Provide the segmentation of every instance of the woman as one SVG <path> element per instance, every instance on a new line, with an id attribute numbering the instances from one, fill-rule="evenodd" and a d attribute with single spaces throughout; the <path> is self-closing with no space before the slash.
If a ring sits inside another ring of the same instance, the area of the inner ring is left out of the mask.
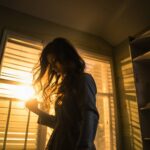
<path id="1" fill-rule="evenodd" d="M 85 67 L 85 63 L 79 55 L 74 47 L 70 43 L 70 42 L 63 38 L 56 38 L 45 47 L 42 52 L 40 59 L 40 65 L 36 68 L 36 72 L 34 74 L 35 79 L 34 83 L 35 87 L 40 85 L 41 89 L 43 93 L 43 98 L 45 106 L 48 110 L 51 104 L 54 103 L 55 105 L 55 115 L 50 115 L 37 107 L 37 100 L 32 100 L 27 102 L 26 105 L 31 111 L 39 115 L 38 123 L 44 125 L 54 128 L 54 130 L 50 138 L 46 149 L 51 150 L 95 150 L 94 142 L 99 116 L 96 106 L 96 86 L 94 80 L 91 75 L 84 72 Z M 52 100 L 53 95 L 57 96 L 55 100 Z"/>

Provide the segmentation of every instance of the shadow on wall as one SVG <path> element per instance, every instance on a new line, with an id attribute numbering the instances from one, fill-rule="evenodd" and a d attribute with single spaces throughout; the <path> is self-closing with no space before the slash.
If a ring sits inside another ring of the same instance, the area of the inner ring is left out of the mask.
<path id="1" fill-rule="evenodd" d="M 134 81 L 132 65 L 131 58 L 129 57 L 124 59 L 120 62 L 121 67 L 122 85 L 123 85 L 121 93 L 122 97 L 121 102 L 122 100 L 123 106 L 124 106 L 122 112 L 123 110 L 124 118 L 124 126 L 123 128 L 125 133 L 125 137 L 126 135 L 128 139 L 128 143 L 124 143 L 124 144 L 128 144 L 131 150 L 137 150 L 142 149 L 141 133 L 140 129 L 139 118 L 137 102 L 135 86 Z"/>

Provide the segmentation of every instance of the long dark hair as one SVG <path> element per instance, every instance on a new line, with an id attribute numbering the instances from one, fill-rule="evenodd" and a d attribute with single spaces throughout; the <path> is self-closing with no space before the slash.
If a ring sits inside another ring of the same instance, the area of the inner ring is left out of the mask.
<path id="1" fill-rule="evenodd" d="M 63 84 L 65 87 L 65 89 L 71 89 L 73 88 L 73 84 L 71 82 L 76 80 L 78 77 L 80 73 L 81 75 L 84 71 L 85 67 L 85 63 L 83 59 L 80 56 L 77 51 L 73 46 L 67 39 L 60 37 L 59 38 L 55 38 L 53 41 L 48 43 L 45 47 L 42 52 L 38 63 L 34 69 L 33 72 L 33 84 L 36 88 L 37 86 L 38 92 L 42 92 L 44 102 L 46 105 L 46 107 L 50 107 L 49 106 L 50 101 L 49 96 L 55 92 L 57 88 L 62 86 Z M 49 55 L 51 55 L 53 60 L 53 58 L 60 63 L 63 69 L 63 74 L 65 74 L 65 78 L 64 81 L 60 82 L 59 82 L 61 78 L 61 75 L 53 69 L 52 68 L 52 64 L 48 62 L 47 57 Z M 77 84 L 77 82 L 73 82 L 76 84 Z"/>

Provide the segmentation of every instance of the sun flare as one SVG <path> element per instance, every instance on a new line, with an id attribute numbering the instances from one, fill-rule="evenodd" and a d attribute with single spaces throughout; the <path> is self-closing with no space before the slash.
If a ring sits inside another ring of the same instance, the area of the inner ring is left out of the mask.
<path id="1" fill-rule="evenodd" d="M 15 87 L 14 86 L 12 93 L 13 97 L 16 98 L 17 98 L 23 101 L 26 101 L 30 99 L 35 98 L 35 92 L 32 86 L 26 85 L 20 85 Z"/>

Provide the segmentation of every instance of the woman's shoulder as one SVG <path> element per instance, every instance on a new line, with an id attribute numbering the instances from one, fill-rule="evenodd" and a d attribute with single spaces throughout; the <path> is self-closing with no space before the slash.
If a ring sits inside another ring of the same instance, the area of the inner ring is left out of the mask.
<path id="1" fill-rule="evenodd" d="M 84 72 L 82 76 L 83 79 L 87 82 L 95 82 L 93 76 L 89 73 Z"/>
<path id="2" fill-rule="evenodd" d="M 96 84 L 94 79 L 92 75 L 89 73 L 84 72 L 81 76 L 82 76 L 81 79 L 81 81 L 82 79 L 81 84 L 84 82 L 86 86 L 91 87 L 95 89 L 96 89 Z M 83 82 L 82 83 L 82 81 L 83 81 Z"/>
<path id="3" fill-rule="evenodd" d="M 92 78 L 93 79 L 92 75 L 90 73 L 84 72 L 83 74 L 84 78 L 88 79 Z"/>

